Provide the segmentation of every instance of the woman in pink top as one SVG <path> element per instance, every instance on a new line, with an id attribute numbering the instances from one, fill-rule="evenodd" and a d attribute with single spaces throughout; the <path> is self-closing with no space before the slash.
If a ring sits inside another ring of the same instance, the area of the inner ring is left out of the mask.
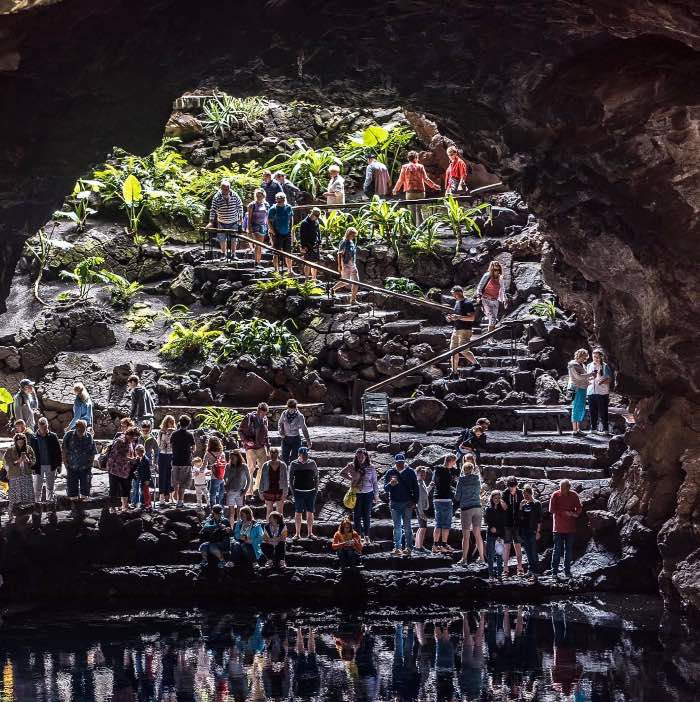
<path id="1" fill-rule="evenodd" d="M 505 303 L 505 287 L 503 283 L 503 271 L 501 265 L 498 261 L 494 260 L 489 265 L 488 272 L 483 275 L 477 287 L 476 301 L 481 304 L 488 321 L 489 326 L 488 331 L 492 331 L 497 326 L 498 318 L 499 306 L 501 302 Z"/>

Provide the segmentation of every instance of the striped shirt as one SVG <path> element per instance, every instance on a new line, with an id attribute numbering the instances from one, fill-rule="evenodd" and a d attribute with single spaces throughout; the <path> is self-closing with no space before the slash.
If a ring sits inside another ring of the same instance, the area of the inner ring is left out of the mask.
<path id="1" fill-rule="evenodd" d="M 232 190 L 226 198 L 220 189 L 212 200 L 210 212 L 210 223 L 219 225 L 242 224 L 243 216 L 243 205 L 239 196 Z"/>

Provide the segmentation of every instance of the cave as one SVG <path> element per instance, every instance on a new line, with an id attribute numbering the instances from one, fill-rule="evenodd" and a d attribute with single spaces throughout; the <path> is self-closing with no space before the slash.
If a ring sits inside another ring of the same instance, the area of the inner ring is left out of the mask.
<path id="1" fill-rule="evenodd" d="M 262 95 L 285 104 L 295 100 L 341 108 L 401 109 L 437 126 L 435 152 L 454 141 L 487 184 L 497 178 L 522 197 L 540 225 L 543 278 L 564 309 L 576 315 L 585 343 L 604 347 L 616 372 L 616 390 L 629 406 L 629 421 L 612 470 L 610 499 L 598 515 L 599 523 L 616 523 L 619 554 L 638 568 L 649 568 L 668 610 L 700 608 L 700 479 L 698 327 L 698 213 L 700 209 L 699 124 L 700 15 L 692 2 L 663 0 L 651 5 L 636 0 L 545 3 L 460 0 L 444 5 L 426 0 L 346 3 L 340 6 L 309 0 L 194 4 L 178 0 L 138 3 L 125 0 L 22 1 L 0 1 L 0 89 L 4 105 L 0 142 L 0 303 L 4 312 L 26 240 L 49 221 L 75 182 L 107 159 L 114 145 L 143 156 L 160 144 L 175 101 L 183 95 L 220 90 L 239 97 Z M 99 335 L 100 321 L 88 316 L 77 323 Z"/>

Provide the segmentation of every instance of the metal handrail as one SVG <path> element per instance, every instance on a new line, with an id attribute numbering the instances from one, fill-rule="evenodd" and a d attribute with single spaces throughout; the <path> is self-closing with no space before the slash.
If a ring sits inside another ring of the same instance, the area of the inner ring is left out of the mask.
<path id="1" fill-rule="evenodd" d="M 261 247 L 277 255 L 291 259 L 303 265 L 336 277 L 338 281 L 365 289 L 384 294 L 389 296 L 449 313 L 454 311 L 452 307 L 383 288 L 368 283 L 343 278 L 339 272 L 316 263 L 308 261 L 299 256 L 275 248 L 269 245 L 228 229 L 224 229 L 201 227 L 202 232 L 223 232 L 231 236 Z"/>
<path id="2" fill-rule="evenodd" d="M 293 206 L 293 210 L 307 210 L 315 207 L 324 210 L 329 210 L 358 209 L 368 204 L 372 200 L 366 201 L 351 202 L 340 204 L 311 204 L 297 205 Z M 389 202 L 404 203 L 411 206 L 429 204 L 443 201 L 445 196 L 429 197 L 409 201 L 402 198 L 383 198 Z M 504 184 L 500 180 L 499 182 L 478 188 L 465 195 L 451 195 L 457 201 L 469 200 L 473 198 L 475 194 L 500 187 Z"/>
<path id="3" fill-rule="evenodd" d="M 364 390 L 363 396 L 368 393 L 373 392 L 390 385 L 397 380 L 413 374 L 417 371 L 434 364 L 439 361 L 451 357 L 472 346 L 476 345 L 480 342 L 493 336 L 507 327 L 519 323 L 519 320 L 508 320 L 498 324 L 496 328 L 477 337 L 474 337 L 467 342 L 440 354 L 412 368 L 405 370 L 370 387 Z"/>

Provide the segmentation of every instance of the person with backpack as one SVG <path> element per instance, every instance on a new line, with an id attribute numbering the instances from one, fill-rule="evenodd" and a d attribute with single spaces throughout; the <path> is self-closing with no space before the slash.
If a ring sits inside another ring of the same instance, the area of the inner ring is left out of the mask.
<path id="1" fill-rule="evenodd" d="M 320 262 L 320 251 L 322 241 L 319 222 L 321 210 L 315 206 L 302 221 L 299 228 L 299 241 L 302 254 L 305 260 L 314 263 Z M 307 265 L 304 272 L 307 278 L 317 280 L 317 269 Z"/>
<path id="2" fill-rule="evenodd" d="M 135 449 L 139 438 L 138 428 L 131 426 L 124 433 L 117 436 L 108 451 L 106 466 L 109 476 L 110 498 L 121 501 L 121 511 L 126 512 L 129 508 L 129 497 L 131 490 L 131 481 L 136 455 Z M 116 505 L 112 503 L 110 510 L 114 511 Z"/>
<path id="3" fill-rule="evenodd" d="M 247 233 L 249 237 L 263 243 L 268 234 L 268 216 L 269 206 L 265 199 L 265 192 L 261 187 L 254 190 L 254 200 L 248 204 L 245 220 L 245 225 Z M 262 248 L 259 246 L 254 246 L 254 257 L 256 267 L 261 265 Z"/>
<path id="4" fill-rule="evenodd" d="M 55 514 L 55 490 L 54 490 L 56 475 L 60 474 L 62 463 L 62 454 L 61 445 L 56 433 L 49 430 L 49 422 L 45 417 L 41 417 L 38 422 L 34 442 L 35 455 L 37 460 L 33 472 L 33 485 L 36 504 L 40 503 L 44 484 L 46 485 L 46 501 L 51 504 Z"/>
<path id="5" fill-rule="evenodd" d="M 191 418 L 183 413 L 178 420 L 178 429 L 174 431 L 171 437 L 172 459 L 172 483 L 175 501 L 178 508 L 184 507 L 184 500 L 185 492 L 192 480 L 192 462 L 194 449 L 196 444 L 194 436 L 190 430 Z"/>
<path id="6" fill-rule="evenodd" d="M 248 488 L 248 495 L 253 495 L 259 488 L 262 467 L 269 458 L 269 452 L 270 444 L 268 434 L 268 416 L 269 408 L 266 402 L 260 402 L 256 411 L 247 414 L 239 426 L 238 434 L 246 454 L 246 462 L 252 477 L 252 481 Z"/>
<path id="7" fill-rule="evenodd" d="M 407 201 L 424 199 L 426 196 L 426 187 L 436 190 L 441 190 L 440 186 L 432 180 L 428 176 L 424 166 L 418 162 L 419 155 L 417 151 L 412 150 L 407 153 L 408 163 L 402 165 L 398 179 L 393 189 L 393 195 L 396 195 L 403 190 Z M 408 208 L 412 213 L 415 225 L 420 226 L 423 221 L 423 215 L 421 205 L 409 205 Z"/>
<path id="8" fill-rule="evenodd" d="M 467 164 L 461 157 L 457 148 L 453 144 L 447 148 L 447 155 L 449 159 L 449 163 L 445 172 L 445 196 L 451 195 L 456 195 L 460 190 L 464 190 L 465 194 L 468 192 L 467 181 L 470 170 Z"/>
<path id="9" fill-rule="evenodd" d="M 359 274 L 356 261 L 357 253 L 357 247 L 355 242 L 358 232 L 353 226 L 346 229 L 344 238 L 340 243 L 337 252 L 337 264 L 339 273 L 344 280 L 337 283 L 333 289 L 335 292 L 348 286 L 351 290 L 351 298 L 350 303 L 355 305 L 358 291 L 358 286 L 345 281 L 359 281 Z"/>
<path id="10" fill-rule="evenodd" d="M 273 247 L 281 252 L 292 253 L 294 236 L 293 231 L 293 209 L 287 202 L 284 192 L 278 192 L 275 197 L 275 204 L 268 210 L 268 224 Z M 273 260 L 275 272 L 279 273 L 281 268 L 286 267 L 289 275 L 294 275 L 292 259 L 285 256 L 281 263 L 279 254 L 275 254 Z"/>
<path id="11" fill-rule="evenodd" d="M 374 195 L 381 197 L 386 197 L 391 191 L 391 178 L 386 165 L 378 160 L 376 154 L 372 153 L 367 156 L 367 162 L 363 187 L 363 191 L 366 196 L 371 199 Z"/>
<path id="12" fill-rule="evenodd" d="M 205 453 L 203 459 L 203 470 L 211 470 L 209 501 L 210 507 L 216 504 L 222 505 L 224 497 L 224 478 L 227 466 L 227 462 L 221 441 L 217 436 L 210 436 L 208 439 Z"/>
<path id="13" fill-rule="evenodd" d="M 82 419 L 76 422 L 75 428 L 67 431 L 63 438 L 62 451 L 63 462 L 66 467 L 67 475 L 67 496 L 71 499 L 73 515 L 78 518 L 80 511 L 80 503 L 90 497 L 92 469 L 97 451 L 93 436 L 87 431 L 87 422 Z M 127 482 L 131 471 L 131 465 L 127 464 L 125 469 Z M 116 457 L 116 452 L 113 447 L 112 455 Z M 110 473 L 110 484 L 114 481 Z M 137 435 L 135 428 L 133 432 Z"/>
<path id="14" fill-rule="evenodd" d="M 13 397 L 13 401 L 10 407 L 10 421 L 23 420 L 29 430 L 33 433 L 36 425 L 36 421 L 39 413 L 38 402 L 33 381 L 25 378 L 20 381 L 19 390 Z"/>
<path id="15" fill-rule="evenodd" d="M 413 469 L 407 466 L 405 456 L 402 452 L 395 456 L 395 466 L 387 471 L 384 476 L 384 488 L 390 499 L 389 505 L 393 523 L 393 531 L 394 549 L 391 555 L 398 556 L 410 556 L 413 543 L 413 537 L 411 521 L 413 509 L 417 505 L 419 498 L 419 491 L 417 477 Z M 404 540 L 404 550 L 400 549 Z"/>
<path id="16" fill-rule="evenodd" d="M 278 432 L 281 438 L 281 460 L 287 465 L 297 458 L 299 449 L 302 443 L 302 433 L 306 441 L 306 444 L 310 449 L 312 445 L 309 432 L 304 414 L 298 408 L 298 403 L 294 398 L 290 398 L 286 404 L 286 409 L 281 413 L 278 425 Z"/>
<path id="17" fill-rule="evenodd" d="M 152 427 L 154 423 L 155 402 L 149 390 L 140 384 L 140 378 L 136 375 L 131 375 L 127 381 L 127 385 L 131 393 L 131 405 L 129 415 L 136 425 L 139 425 L 145 421 L 148 421 Z"/>

